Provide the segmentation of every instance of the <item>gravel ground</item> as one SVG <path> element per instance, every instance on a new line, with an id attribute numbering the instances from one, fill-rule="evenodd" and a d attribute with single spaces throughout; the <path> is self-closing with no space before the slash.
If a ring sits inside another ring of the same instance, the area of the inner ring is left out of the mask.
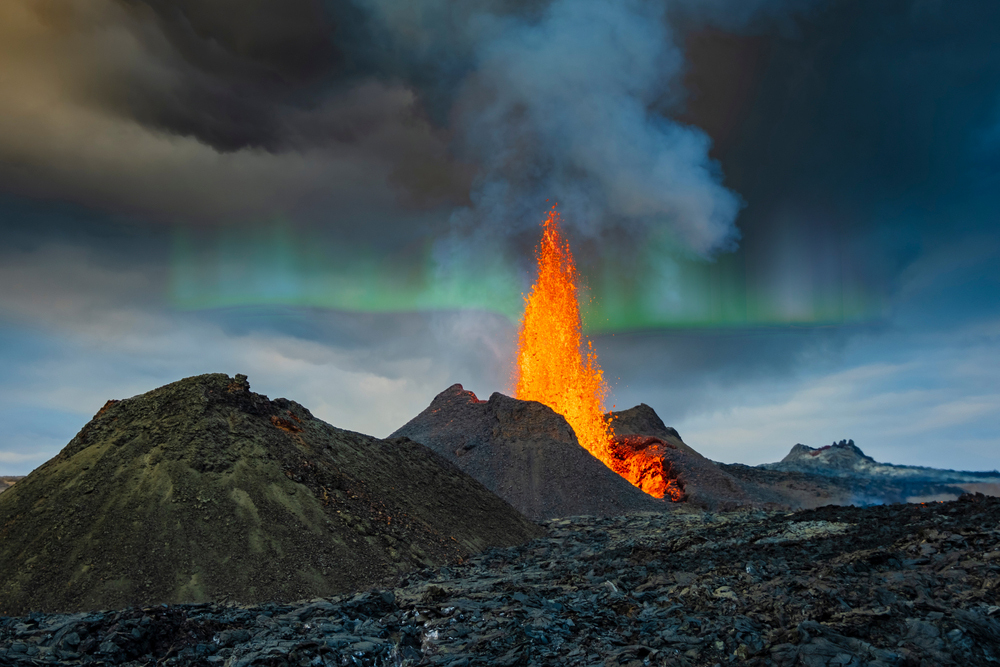
<path id="1" fill-rule="evenodd" d="M 249 607 L 186 605 L 83 614 L 0 618 L 0 664 L 353 665 L 693 665 L 990 665 L 1000 663 L 1000 609 L 997 598 L 1000 564 L 1000 499 L 966 495 L 952 503 L 867 507 L 827 507 L 791 514 L 759 511 L 648 513 L 606 518 L 578 517 L 546 521 L 547 536 L 520 547 L 489 550 L 456 566 L 412 572 L 394 588 L 286 605 L 271 604 Z"/>

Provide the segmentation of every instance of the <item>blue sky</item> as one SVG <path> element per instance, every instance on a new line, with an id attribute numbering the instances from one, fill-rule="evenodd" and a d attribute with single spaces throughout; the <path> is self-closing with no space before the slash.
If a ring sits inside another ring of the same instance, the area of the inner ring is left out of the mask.
<path id="1" fill-rule="evenodd" d="M 455 381 L 483 396 L 508 389 L 521 296 L 531 284 L 532 249 L 544 211 L 557 200 L 585 282 L 587 325 L 618 409 L 647 402 L 694 447 L 715 460 L 753 464 L 778 460 L 796 443 L 818 446 L 849 437 L 879 461 L 975 470 L 1000 468 L 1000 61 L 1000 8 L 988 3 L 813 1 L 702 2 L 642 0 L 420 2 L 272 0 L 235 17 L 224 2 L 72 0 L 56 6 L 13 0 L 0 7 L 0 327 L 0 474 L 25 474 L 58 452 L 108 399 L 132 396 L 185 376 L 208 372 L 247 373 L 254 391 L 295 399 L 336 426 L 384 437 Z"/>

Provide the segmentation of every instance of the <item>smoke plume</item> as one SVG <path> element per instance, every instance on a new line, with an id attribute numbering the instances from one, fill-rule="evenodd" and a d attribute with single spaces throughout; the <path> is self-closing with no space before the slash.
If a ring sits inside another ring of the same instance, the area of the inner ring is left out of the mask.
<path id="1" fill-rule="evenodd" d="M 685 64 L 663 2 L 635 0 L 561 0 L 517 12 L 486 4 L 446 31 L 430 29 L 445 12 L 446 3 L 429 1 L 403 10 L 384 0 L 369 0 L 365 3 L 394 43 L 413 49 L 414 58 L 429 57 L 463 74 L 453 86 L 449 115 L 456 157 L 476 167 L 470 195 L 472 205 L 454 216 L 460 229 L 536 227 L 546 200 L 559 201 L 568 224 L 585 234 L 596 235 L 609 226 L 665 229 L 676 243 L 701 255 L 730 246 L 738 236 L 733 222 L 741 204 L 739 197 L 722 186 L 722 175 L 707 154 L 711 143 L 701 130 L 669 120 L 669 109 L 683 97 L 679 82 Z M 411 31 L 415 24 L 421 32 L 419 41 Z"/>

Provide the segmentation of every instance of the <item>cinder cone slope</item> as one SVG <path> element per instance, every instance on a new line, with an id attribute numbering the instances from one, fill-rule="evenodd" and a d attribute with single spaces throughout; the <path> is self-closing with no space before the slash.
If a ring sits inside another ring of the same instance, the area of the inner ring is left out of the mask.
<path id="1" fill-rule="evenodd" d="M 420 444 L 405 440 L 390 442 L 332 427 L 292 400 L 268 398 L 250 391 L 245 377 L 210 374 L 186 379 L 127 400 L 108 403 L 57 456 L 0 495 L 0 615 L 20 615 L 32 611 L 71 611 L 164 603 L 223 601 L 245 603 L 294 600 L 364 589 L 415 567 L 443 564 L 491 546 L 513 546 L 539 535 L 542 530 L 467 475 Z"/>
<path id="2" fill-rule="evenodd" d="M 611 470 L 580 445 L 572 429 L 563 417 L 539 402 L 518 400 L 495 392 L 487 401 L 482 401 L 457 383 L 439 394 L 425 410 L 390 436 L 410 438 L 431 448 L 457 465 L 529 517 L 539 519 L 578 515 L 612 516 L 634 511 L 664 511 L 671 504 L 647 495 Z"/>

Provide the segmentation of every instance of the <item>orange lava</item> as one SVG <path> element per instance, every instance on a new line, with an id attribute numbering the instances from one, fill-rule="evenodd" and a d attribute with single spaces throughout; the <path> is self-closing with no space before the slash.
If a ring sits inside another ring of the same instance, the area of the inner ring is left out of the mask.
<path id="1" fill-rule="evenodd" d="M 554 205 L 543 224 L 542 238 L 536 252 L 538 263 L 538 278 L 527 298 L 519 334 L 514 397 L 541 402 L 566 418 L 581 445 L 610 468 L 646 493 L 661 498 L 671 489 L 661 464 L 657 473 L 655 464 L 615 438 L 610 418 L 605 416 L 604 403 L 608 390 L 591 343 L 582 336 L 578 297 L 578 277 L 569 244 L 560 234 L 560 217 Z"/>
<path id="2" fill-rule="evenodd" d="M 582 346 L 581 323 L 578 301 L 577 273 L 569 244 L 561 236 L 559 227 L 560 217 L 554 206 L 543 224 L 543 235 L 536 253 L 538 261 L 538 278 L 526 300 L 526 307 L 520 326 L 515 389 L 515 398 L 541 402 L 565 417 L 576 434 L 580 444 L 610 467 L 611 463 L 609 448 L 613 434 L 609 421 L 604 416 L 603 402 L 608 390 L 593 350 L 588 340 L 585 355 Z"/>
<path id="3" fill-rule="evenodd" d="M 664 456 L 667 449 L 676 449 L 674 445 L 652 436 L 630 435 L 616 437 L 612 444 L 613 469 L 636 486 L 648 494 L 658 498 L 668 497 L 672 502 L 682 501 L 685 497 L 685 493 L 672 469 L 672 465 Z"/>

